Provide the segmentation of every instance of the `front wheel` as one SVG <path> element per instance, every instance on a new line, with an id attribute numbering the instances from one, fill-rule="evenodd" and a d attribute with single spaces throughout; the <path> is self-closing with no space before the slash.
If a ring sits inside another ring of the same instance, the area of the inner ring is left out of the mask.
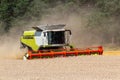
<path id="1" fill-rule="evenodd" d="M 23 60 L 28 60 L 29 58 L 29 54 L 26 53 L 23 57 Z"/>

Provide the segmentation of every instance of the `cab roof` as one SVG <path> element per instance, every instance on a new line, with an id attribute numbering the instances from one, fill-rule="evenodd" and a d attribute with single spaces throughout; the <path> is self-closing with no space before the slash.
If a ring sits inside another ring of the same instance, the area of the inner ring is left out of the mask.
<path id="1" fill-rule="evenodd" d="M 34 29 L 38 31 L 51 30 L 64 29 L 65 25 L 66 24 L 60 24 L 56 25 L 42 25 L 34 27 L 31 27 Z"/>

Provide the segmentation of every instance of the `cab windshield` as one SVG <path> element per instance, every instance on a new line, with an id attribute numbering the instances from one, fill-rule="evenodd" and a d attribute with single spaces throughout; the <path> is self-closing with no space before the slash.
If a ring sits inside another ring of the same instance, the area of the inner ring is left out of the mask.
<path id="1" fill-rule="evenodd" d="M 46 34 L 48 34 L 48 44 L 65 44 L 65 31 L 50 31 Z"/>

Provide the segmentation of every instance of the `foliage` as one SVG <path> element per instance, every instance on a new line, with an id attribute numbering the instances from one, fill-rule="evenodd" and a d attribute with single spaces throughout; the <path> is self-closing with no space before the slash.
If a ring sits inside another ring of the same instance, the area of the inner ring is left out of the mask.
<path id="1" fill-rule="evenodd" d="M 116 44 L 120 45 L 120 37 L 119 39 L 118 35 L 120 36 L 119 30 L 120 30 L 119 26 L 120 24 L 119 25 L 120 20 L 117 19 L 120 18 L 120 1 L 118 0 L 96 0 L 95 3 L 96 8 L 97 6 L 96 10 L 90 17 L 86 28 L 92 32 L 94 34 L 98 34 L 99 36 L 102 35 L 102 39 L 104 39 L 101 41 L 105 41 L 102 43 L 110 42 L 108 43 Z"/>
<path id="2" fill-rule="evenodd" d="M 23 16 L 25 13 L 29 4 L 30 4 L 31 0 L 1 0 L 0 5 L 0 20 L 3 22 L 4 30 L 7 31 L 11 28 L 9 27 L 12 27 L 11 23 L 13 19 L 18 17 L 19 16 Z"/>
<path id="3" fill-rule="evenodd" d="M 101 36 L 103 40 L 102 41 L 106 42 L 110 42 L 120 44 L 120 38 L 117 36 L 120 36 L 120 31 L 119 33 L 120 27 L 119 29 L 120 22 L 119 17 L 120 19 L 120 0 L 0 0 L 0 25 L 3 25 L 1 26 L 0 27 L 0 31 L 3 30 L 8 32 L 11 27 L 13 27 L 13 25 L 12 25 L 15 20 L 19 19 L 27 21 L 35 19 L 38 20 L 39 18 L 39 21 L 44 14 L 49 14 L 49 12 L 47 12 L 49 8 L 55 8 L 57 5 L 62 4 L 63 6 L 62 10 L 64 10 L 64 8 L 66 8 L 68 9 L 68 13 L 66 14 L 70 14 L 70 12 L 77 12 L 78 8 L 81 8 L 83 6 L 88 6 L 85 4 L 92 5 L 95 10 L 92 13 L 88 19 L 88 23 L 86 23 L 85 30 L 87 30 L 94 34 L 100 35 Z M 77 7 L 74 7 L 74 5 L 76 6 L 77 4 Z M 112 32 L 112 35 L 108 35 L 111 34 Z M 16 21 L 19 22 L 19 21 L 20 20 Z M 106 38 L 107 36 L 107 40 Z"/>

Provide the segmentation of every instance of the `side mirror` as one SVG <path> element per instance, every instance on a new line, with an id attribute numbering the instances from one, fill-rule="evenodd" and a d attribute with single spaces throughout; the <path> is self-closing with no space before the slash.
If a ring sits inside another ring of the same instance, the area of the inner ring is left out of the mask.
<path id="1" fill-rule="evenodd" d="M 71 30 L 70 29 L 69 32 L 71 36 L 72 34 Z"/>
<path id="2" fill-rule="evenodd" d="M 46 32 L 42 33 L 44 34 L 44 37 L 46 37 Z"/>
<path id="3" fill-rule="evenodd" d="M 71 30 L 66 30 L 64 31 L 68 31 L 71 36 L 72 34 Z"/>

